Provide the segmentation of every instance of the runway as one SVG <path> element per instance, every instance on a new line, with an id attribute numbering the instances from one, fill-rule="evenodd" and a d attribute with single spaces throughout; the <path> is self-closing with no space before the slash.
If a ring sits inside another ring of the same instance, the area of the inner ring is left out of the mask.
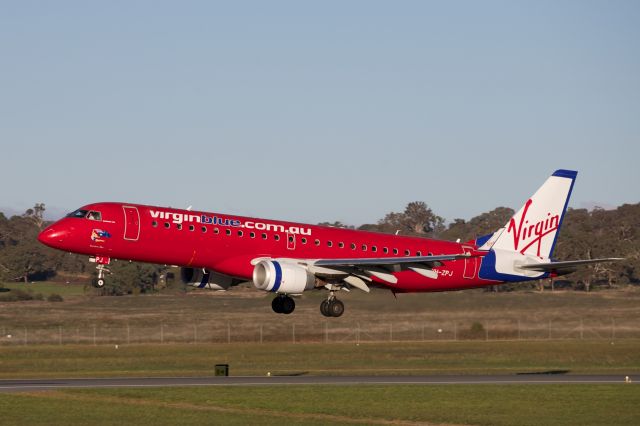
<path id="1" fill-rule="evenodd" d="M 439 385 L 482 384 L 617 384 L 639 383 L 640 376 L 610 375 L 527 374 L 515 375 L 436 375 L 414 376 L 309 376 L 305 375 L 291 376 L 240 376 L 218 377 L 157 377 L 135 378 L 94 378 L 72 379 L 24 379 L 0 380 L 0 392 L 38 391 L 73 388 L 135 388 L 160 387 L 242 386 L 297 385 Z"/>

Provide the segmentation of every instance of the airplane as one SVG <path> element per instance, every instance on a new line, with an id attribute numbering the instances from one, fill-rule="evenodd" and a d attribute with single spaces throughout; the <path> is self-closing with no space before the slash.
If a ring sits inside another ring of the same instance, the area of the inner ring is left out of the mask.
<path id="1" fill-rule="evenodd" d="M 43 230 L 37 237 L 43 244 L 61 250 L 90 256 L 98 271 L 96 286 L 103 287 L 111 259 L 127 260 L 180 266 L 182 281 L 194 287 L 216 290 L 226 290 L 249 279 L 258 290 L 275 293 L 272 310 L 280 314 L 291 314 L 295 308 L 294 297 L 306 291 L 323 289 L 329 292 L 319 309 L 325 317 L 340 317 L 344 311 L 344 304 L 335 296 L 339 291 L 357 289 L 367 292 L 373 287 L 383 287 L 395 293 L 429 292 L 470 289 L 505 283 L 535 280 L 569 274 L 582 265 L 620 260 L 616 258 L 556 261 L 552 256 L 577 174 L 575 170 L 556 170 L 503 227 L 491 234 L 466 242 L 456 242 L 231 215 L 117 202 L 102 202 L 83 206 Z"/>

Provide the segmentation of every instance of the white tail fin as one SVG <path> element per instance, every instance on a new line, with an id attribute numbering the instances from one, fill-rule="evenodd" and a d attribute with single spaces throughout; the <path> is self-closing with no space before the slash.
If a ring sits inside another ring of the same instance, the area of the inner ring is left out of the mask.
<path id="1" fill-rule="evenodd" d="M 536 263 L 548 261 L 552 254 L 577 174 L 577 172 L 568 170 L 556 170 L 538 190 L 510 220 L 502 229 L 495 233 L 493 237 L 483 245 L 480 249 L 495 251 L 495 271 L 500 274 L 523 276 L 531 277 L 537 273 L 517 268 L 524 263 Z"/>

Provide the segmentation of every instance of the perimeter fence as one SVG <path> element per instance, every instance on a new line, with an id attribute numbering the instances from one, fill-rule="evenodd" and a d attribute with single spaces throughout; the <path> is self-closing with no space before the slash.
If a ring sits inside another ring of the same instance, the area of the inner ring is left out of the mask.
<path id="1" fill-rule="evenodd" d="M 606 339 L 640 339 L 640 318 L 614 318 L 599 320 L 579 318 L 571 319 L 550 319 L 543 321 L 531 321 L 493 318 L 473 320 L 451 320 L 420 322 L 358 322 L 352 323 L 325 321 L 306 322 L 291 320 L 261 324 L 224 322 L 199 323 L 109 324 L 86 324 L 74 327 L 64 325 L 36 327 L 30 326 L 0 326 L 0 345 L 53 345 L 77 344 L 86 345 L 125 344 L 228 343 L 330 343 L 452 341 L 466 341 L 471 340 L 484 341 Z"/>

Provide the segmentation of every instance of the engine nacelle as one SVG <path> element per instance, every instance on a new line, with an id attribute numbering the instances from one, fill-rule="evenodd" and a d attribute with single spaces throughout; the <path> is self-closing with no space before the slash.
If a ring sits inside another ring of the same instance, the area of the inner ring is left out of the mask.
<path id="1" fill-rule="evenodd" d="M 233 278 L 229 276 L 206 269 L 200 268 L 187 268 L 183 267 L 181 270 L 181 279 L 183 283 L 190 286 L 215 290 L 226 290 L 233 284 Z"/>
<path id="2" fill-rule="evenodd" d="M 313 289 L 315 285 L 315 276 L 309 272 L 304 267 L 294 263 L 271 260 L 263 260 L 255 265 L 253 273 L 253 282 L 255 287 L 261 290 L 278 293 L 293 294 L 301 294 L 303 291 Z"/>

